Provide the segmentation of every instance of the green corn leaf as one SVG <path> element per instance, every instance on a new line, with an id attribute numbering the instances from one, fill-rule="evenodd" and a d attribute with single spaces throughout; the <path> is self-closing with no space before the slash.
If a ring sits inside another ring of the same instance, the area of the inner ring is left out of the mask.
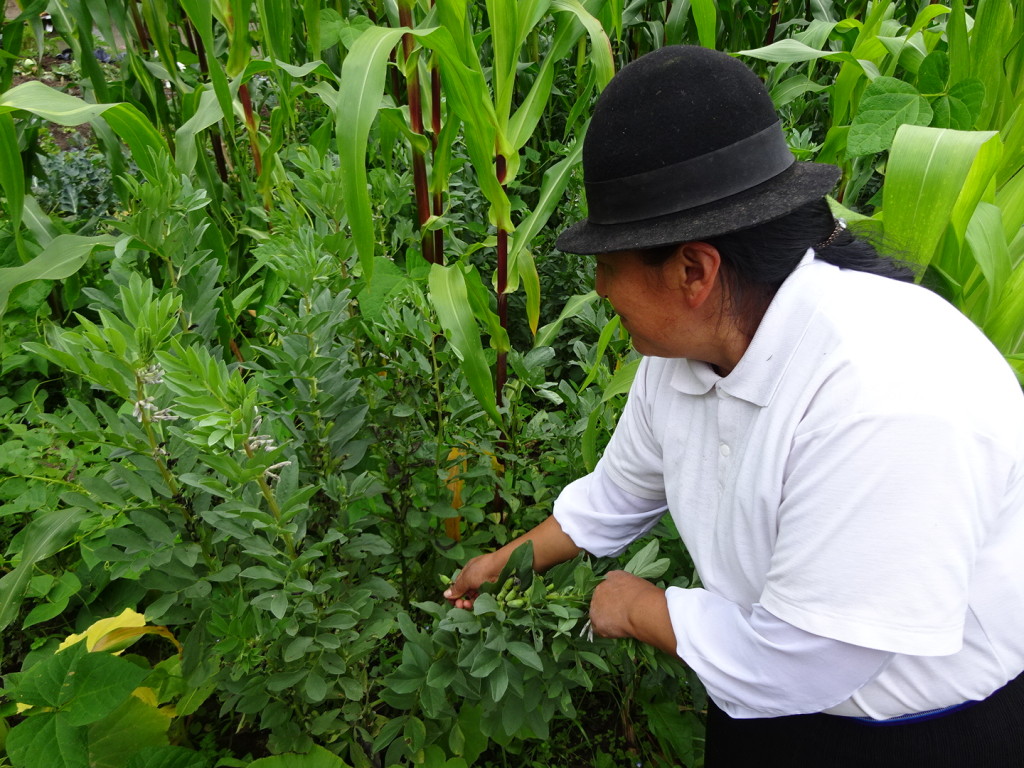
<path id="1" fill-rule="evenodd" d="M 159 156 L 169 156 L 169 150 L 165 141 L 149 120 L 136 108 L 128 103 L 114 104 L 103 114 L 103 118 L 125 143 L 128 147 L 136 163 L 145 176 L 151 180 L 158 178 L 158 168 L 160 164 Z"/>
<path id="2" fill-rule="evenodd" d="M 17 110 L 24 110 L 62 126 L 73 126 L 103 118 L 128 146 L 141 171 L 151 177 L 155 172 L 154 156 L 168 152 L 166 143 L 148 119 L 131 104 L 92 104 L 44 85 L 37 81 L 30 81 L 14 88 L 0 96 L 0 114 Z"/>
<path id="3" fill-rule="evenodd" d="M 197 137 L 205 130 L 216 124 L 224 116 L 214 92 L 204 86 L 200 86 L 190 98 L 194 101 L 198 96 L 198 103 L 193 114 L 175 131 L 176 163 L 177 170 L 181 173 L 188 174 L 194 169 L 198 156 Z"/>
<path id="4" fill-rule="evenodd" d="M 890 155 L 883 190 L 884 233 L 913 261 L 926 265 L 931 262 L 962 195 L 977 201 L 988 180 L 973 176 L 972 189 L 966 188 L 975 161 L 984 146 L 986 153 L 999 151 L 997 134 L 993 132 L 966 132 L 909 125 L 903 125 L 897 132 Z"/>
<path id="5" fill-rule="evenodd" d="M 593 382 L 597 375 L 604 365 L 604 353 L 613 336 L 622 328 L 620 318 L 616 315 L 603 327 L 597 343 L 594 350 L 595 362 L 584 381 L 578 386 L 578 391 L 582 391 Z"/>
<path id="6" fill-rule="evenodd" d="M 1006 284 L 1001 301 L 993 308 L 983 328 L 986 334 L 1003 354 L 1009 356 L 1024 353 L 1024 260 L 1017 264 Z M 1024 373 L 1024 366 L 1019 359 L 1015 369 Z"/>
<path id="7" fill-rule="evenodd" d="M 0 118 L 0 185 L 6 198 L 4 205 L 20 252 L 22 251 L 20 234 L 25 198 L 25 180 L 13 118 L 10 113 L 1 113 Z M 2 313 L 2 305 L 0 305 L 0 313 Z"/>
<path id="8" fill-rule="evenodd" d="M 509 338 L 506 329 L 502 327 L 498 316 L 491 308 L 492 295 L 488 290 L 475 266 L 463 266 L 462 271 L 463 275 L 471 310 L 478 323 L 485 328 L 490 337 L 490 346 L 499 352 L 507 353 L 510 348 Z"/>
<path id="9" fill-rule="evenodd" d="M 30 112 L 46 120 L 65 126 L 76 126 L 98 117 L 114 105 L 108 104 L 93 104 L 45 85 L 38 81 L 30 81 L 15 87 L 0 95 L 0 113 L 22 110 Z"/>
<path id="10" fill-rule="evenodd" d="M 545 59 L 537 76 L 526 97 L 509 121 L 508 134 L 512 148 L 516 153 L 529 141 L 547 106 L 554 80 L 554 60 L 550 54 Z"/>
<path id="11" fill-rule="evenodd" d="M 586 294 L 574 296 L 567 301 L 562 311 L 556 319 L 540 329 L 535 339 L 534 348 L 542 347 L 551 345 L 566 320 L 579 315 L 583 308 L 598 300 L 598 296 L 595 291 L 591 291 Z"/>
<path id="12" fill-rule="evenodd" d="M 1024 97 L 1017 106 L 1014 113 L 1001 128 L 1001 133 L 1004 145 L 1004 159 L 997 176 L 997 186 L 1001 188 L 1008 183 L 1015 177 L 1020 178 L 1020 172 L 1024 167 Z"/>
<path id="13" fill-rule="evenodd" d="M 602 402 L 606 402 L 617 396 L 628 393 L 640 363 L 642 359 L 638 358 L 622 365 L 614 374 L 606 387 L 602 397 Z"/>
<path id="14" fill-rule="evenodd" d="M 0 269 L 0 317 L 4 313 L 11 290 L 17 286 L 33 280 L 62 280 L 77 272 L 88 260 L 92 252 L 97 248 L 112 248 L 116 242 L 116 238 L 109 236 L 97 236 L 89 237 L 65 234 L 56 237 L 32 260 L 20 266 Z"/>
<path id="15" fill-rule="evenodd" d="M 365 279 L 372 279 L 374 244 L 374 234 L 365 163 L 367 142 L 373 121 L 381 105 L 388 57 L 406 30 L 369 27 L 357 38 L 343 64 L 340 88 L 335 116 L 342 189 L 349 223 Z"/>
<path id="16" fill-rule="evenodd" d="M 815 93 L 826 90 L 828 86 L 814 82 L 804 75 L 796 75 L 781 82 L 771 90 L 771 97 L 774 105 L 778 108 L 790 103 L 808 93 Z"/>
<path id="17" fill-rule="evenodd" d="M 528 248 L 533 238 L 542 230 L 557 207 L 574 170 L 578 166 L 582 153 L 582 141 L 577 141 L 567 156 L 545 172 L 543 177 L 538 201 L 529 214 L 518 226 L 510 244 L 510 258 L 515 258 L 519 251 Z"/>
<path id="18" fill-rule="evenodd" d="M 603 90 L 604 86 L 610 81 L 615 71 L 610 40 L 598 20 L 593 16 L 576 0 L 553 0 L 552 9 L 573 13 L 586 29 L 591 41 L 591 50 L 592 64 L 597 75 L 599 90 Z"/>
<path id="19" fill-rule="evenodd" d="M 705 48 L 716 49 L 716 38 L 718 22 L 718 10 L 716 0 L 691 0 L 691 8 L 700 44 Z"/>
<path id="20" fill-rule="evenodd" d="M 996 114 L 1005 82 L 1003 63 L 1007 50 L 1009 34 L 1013 28 L 1013 12 L 1009 0 L 988 0 L 978 5 L 974 26 L 971 32 L 971 43 L 970 47 L 972 75 L 982 80 L 985 86 L 986 98 L 977 125 L 982 128 L 999 129 L 998 121 L 993 119 Z"/>
<path id="21" fill-rule="evenodd" d="M 494 384 L 482 344 L 480 331 L 471 309 L 465 278 L 461 265 L 456 263 L 448 266 L 432 264 L 428 279 L 429 296 L 447 338 L 460 362 L 468 383 L 479 403 L 499 427 L 503 421 L 497 409 Z"/>
<path id="22" fill-rule="evenodd" d="M 964 5 L 963 0 L 954 0 L 951 4 L 951 12 L 946 27 L 946 34 L 950 64 L 950 81 L 954 83 L 971 76 L 970 46 Z"/>
<path id="23" fill-rule="evenodd" d="M 527 320 L 532 334 L 536 337 L 540 313 L 541 286 L 540 279 L 532 253 L 527 249 L 519 249 L 509 256 L 509 293 L 516 289 L 512 287 L 513 281 L 522 282 L 526 299 L 526 308 Z"/>
<path id="24" fill-rule="evenodd" d="M 293 31 L 293 5 L 292 0 L 256 0 L 255 5 L 258 11 L 259 25 L 264 34 L 264 41 L 269 57 L 286 62 L 290 62 L 292 58 L 291 54 Z"/>
<path id="25" fill-rule="evenodd" d="M 180 4 L 199 35 L 205 50 L 207 70 L 223 115 L 228 116 L 234 114 L 234 98 L 228 78 L 216 55 L 218 49 L 213 28 L 213 8 L 211 0 L 180 0 Z M 177 77 L 177 62 L 170 62 L 174 69 L 171 77 Z"/>
<path id="26" fill-rule="evenodd" d="M 518 35 L 517 0 L 485 0 L 489 22 L 493 55 L 492 70 L 495 112 L 499 120 L 499 125 L 505 125 L 510 114 L 519 57 L 519 51 L 516 39 Z"/>
<path id="27" fill-rule="evenodd" d="M 983 202 L 978 204 L 967 226 L 964 238 L 968 251 L 984 276 L 987 286 L 984 296 L 985 300 L 969 308 L 968 314 L 978 325 L 983 327 L 992 307 L 1002 295 L 1011 272 L 1012 266 L 1006 240 L 1004 236 L 1000 211 L 995 205 Z"/>
<path id="28" fill-rule="evenodd" d="M 519 155 L 512 151 L 504 132 L 500 131 L 496 113 L 475 51 L 467 61 L 461 58 L 461 50 L 449 29 L 445 27 L 415 33 L 420 42 L 437 53 L 448 106 L 465 122 L 465 143 L 471 161 L 474 167 L 481 190 L 491 205 L 491 219 L 496 226 L 508 232 L 512 232 L 511 208 L 508 198 L 494 171 L 495 151 L 501 151 L 510 163 L 508 171 L 514 175 Z"/>
<path id="29" fill-rule="evenodd" d="M 587 423 L 581 438 L 581 452 L 587 472 L 593 472 L 599 460 L 599 456 L 597 448 L 597 441 L 602 412 L 602 408 L 593 408 L 587 419 Z"/>
<path id="30" fill-rule="evenodd" d="M 245 69 L 249 61 L 253 47 L 249 37 L 249 29 L 252 4 L 250 0 L 230 0 L 227 4 L 231 20 L 230 41 L 226 66 L 226 75 L 232 79 Z"/>
<path id="31" fill-rule="evenodd" d="M 951 13 L 951 9 L 941 4 L 930 4 L 923 7 L 918 14 L 913 23 L 906 33 L 905 37 L 908 41 L 924 29 L 935 19 L 940 16 Z"/>
<path id="32" fill-rule="evenodd" d="M 996 190 L 995 202 L 1002 212 L 1004 235 L 1007 241 L 1011 241 L 1021 233 L 1024 226 L 1024 173 L 1019 172 Z"/>
<path id="33" fill-rule="evenodd" d="M 16 618 L 30 579 L 35 573 L 35 566 L 69 544 L 86 514 L 80 507 L 70 507 L 36 515 L 26 527 L 23 533 L 21 548 L 21 559 L 17 566 L 0 579 L 0 630 L 6 629 Z"/>
<path id="34" fill-rule="evenodd" d="M 848 53 L 825 51 L 794 39 L 784 39 L 763 47 L 739 51 L 737 55 L 749 56 L 761 60 L 777 63 L 796 63 L 823 59 L 848 62 L 856 64 L 856 60 Z"/>

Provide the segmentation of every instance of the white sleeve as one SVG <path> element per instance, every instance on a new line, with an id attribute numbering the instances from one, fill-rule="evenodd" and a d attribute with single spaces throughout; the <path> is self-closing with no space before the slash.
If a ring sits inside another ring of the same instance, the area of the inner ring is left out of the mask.
<path id="1" fill-rule="evenodd" d="M 684 589 L 670 587 L 667 592 L 670 615 L 677 640 L 677 653 L 695 672 L 704 684 L 710 697 L 729 715 L 737 719 L 770 717 L 820 712 L 843 702 L 882 671 L 895 654 L 890 652 L 853 645 L 806 632 L 772 615 L 759 604 L 749 613 L 733 602 L 700 588 Z"/>
<path id="2" fill-rule="evenodd" d="M 667 509 L 665 499 L 653 500 L 636 496 L 621 489 L 608 477 L 602 460 L 592 473 L 573 482 L 564 488 L 554 503 L 553 514 L 562 529 L 577 546 L 596 556 L 602 557 L 618 555 L 632 542 L 650 531 Z"/>

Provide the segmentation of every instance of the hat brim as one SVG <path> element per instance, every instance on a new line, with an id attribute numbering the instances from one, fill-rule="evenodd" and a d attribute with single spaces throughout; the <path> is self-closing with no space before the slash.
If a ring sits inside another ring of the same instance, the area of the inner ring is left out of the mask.
<path id="1" fill-rule="evenodd" d="M 677 243 L 711 238 L 749 228 L 782 217 L 803 205 L 822 198 L 834 188 L 841 174 L 840 169 L 832 165 L 795 161 L 790 167 L 772 179 L 734 196 L 680 212 L 629 223 L 600 225 L 586 220 L 576 223 L 561 233 L 556 242 L 556 248 L 567 253 L 582 254 L 596 254 L 652 248 Z"/>

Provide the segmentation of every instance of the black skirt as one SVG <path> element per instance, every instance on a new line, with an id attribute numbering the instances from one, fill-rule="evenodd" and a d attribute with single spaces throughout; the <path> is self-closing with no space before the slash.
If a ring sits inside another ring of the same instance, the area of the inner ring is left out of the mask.
<path id="1" fill-rule="evenodd" d="M 935 716 L 903 721 L 866 722 L 853 718 L 816 714 L 757 719 L 733 719 L 709 701 L 704 768 L 1024 768 L 1024 678 L 1022 674 L 984 700 Z"/>

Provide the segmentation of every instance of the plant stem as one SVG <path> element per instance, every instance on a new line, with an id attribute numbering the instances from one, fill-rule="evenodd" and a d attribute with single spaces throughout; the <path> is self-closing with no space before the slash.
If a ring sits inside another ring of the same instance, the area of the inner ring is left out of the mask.
<path id="1" fill-rule="evenodd" d="M 257 138 L 257 130 L 252 106 L 251 97 L 247 83 L 243 83 L 239 88 L 238 94 L 242 104 L 254 162 L 255 171 L 257 176 L 262 175 L 262 160 Z"/>
<path id="2" fill-rule="evenodd" d="M 441 131 L 441 76 L 439 67 L 436 58 L 431 68 L 431 110 L 432 132 L 431 137 L 433 155 L 436 161 L 438 138 Z M 435 263 L 444 264 L 443 245 L 443 231 L 439 228 L 434 230 L 434 255 Z M 443 180 L 437 178 L 435 173 L 435 182 L 438 186 L 433 197 L 433 215 L 437 217 L 441 216 L 443 212 L 443 202 L 440 184 Z"/>
<path id="3" fill-rule="evenodd" d="M 421 235 L 421 243 L 423 258 L 429 263 L 436 263 L 433 233 L 424 229 L 431 215 L 431 206 L 424 153 L 413 144 L 412 149 L 412 160 L 414 183 L 414 191 Z M 413 51 L 413 39 L 411 34 L 405 34 L 402 39 L 407 71 L 407 96 L 410 118 L 410 128 L 412 132 L 421 136 L 425 135 L 418 63 L 409 64 Z M 402 26 L 412 28 L 413 24 L 411 7 L 399 4 L 399 19 Z"/>

